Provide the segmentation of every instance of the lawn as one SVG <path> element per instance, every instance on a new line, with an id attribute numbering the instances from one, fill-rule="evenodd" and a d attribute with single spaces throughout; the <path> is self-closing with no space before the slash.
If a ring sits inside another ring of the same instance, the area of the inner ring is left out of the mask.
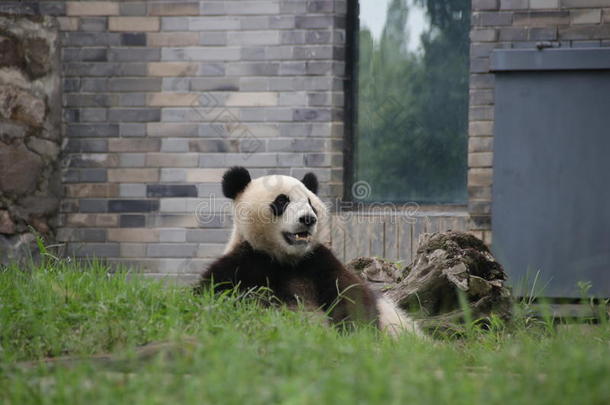
<path id="1" fill-rule="evenodd" d="M 610 404 L 610 327 L 607 322 L 595 326 L 553 327 L 551 322 L 519 316 L 511 326 L 495 322 L 490 331 L 471 327 L 465 338 L 424 341 L 407 335 L 395 340 L 364 327 L 347 334 L 323 325 L 318 318 L 280 308 L 265 309 L 251 300 L 241 300 L 234 295 L 197 297 L 186 287 L 170 286 L 123 271 L 110 275 L 101 264 L 78 265 L 54 260 L 26 270 L 11 268 L 0 270 L 0 404 L 83 403 L 166 404 L 170 403 L 253 404 L 287 403 L 294 404 L 384 403 L 403 404 Z M 146 356 L 139 347 L 148 344 L 158 349 L 161 354 Z M 64 355 L 64 361 L 49 360 Z"/>

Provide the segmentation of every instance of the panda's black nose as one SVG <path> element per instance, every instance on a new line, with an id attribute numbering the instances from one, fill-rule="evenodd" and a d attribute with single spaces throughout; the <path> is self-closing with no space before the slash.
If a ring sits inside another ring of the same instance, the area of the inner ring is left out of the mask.
<path id="1" fill-rule="evenodd" d="M 310 227 L 314 225 L 317 221 L 317 219 L 315 216 L 309 215 L 304 215 L 299 218 L 299 222 L 303 224 L 308 227 Z"/>

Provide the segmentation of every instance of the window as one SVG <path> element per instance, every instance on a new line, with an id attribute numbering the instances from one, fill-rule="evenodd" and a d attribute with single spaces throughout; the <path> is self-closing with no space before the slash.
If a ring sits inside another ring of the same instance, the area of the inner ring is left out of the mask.
<path id="1" fill-rule="evenodd" d="M 351 7 L 348 26 L 352 41 L 347 53 L 352 65 L 347 67 L 353 78 L 346 102 L 346 128 L 351 135 L 346 166 L 346 194 L 367 202 L 415 202 L 423 204 L 464 204 L 467 200 L 467 148 L 470 0 L 359 0 L 359 9 Z M 351 191 L 361 182 L 369 183 L 366 196 Z"/>

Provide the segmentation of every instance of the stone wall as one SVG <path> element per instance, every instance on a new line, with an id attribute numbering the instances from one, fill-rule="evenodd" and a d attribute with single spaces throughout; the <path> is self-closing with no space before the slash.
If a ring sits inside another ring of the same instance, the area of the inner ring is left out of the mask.
<path id="1" fill-rule="evenodd" d="M 61 143 L 60 121 L 61 109 L 58 49 L 57 43 L 58 35 L 56 21 L 48 17 L 31 17 L 0 15 L 0 264 L 6 264 L 10 261 L 28 258 L 35 239 L 34 231 L 52 240 L 57 226 L 57 215 L 62 189 L 58 160 Z"/>
<path id="2" fill-rule="evenodd" d="M 469 211 L 471 219 L 471 229 L 479 236 L 484 237 L 487 242 L 491 243 L 491 194 L 493 166 L 494 83 L 494 75 L 489 71 L 490 55 L 494 48 L 535 48 L 538 43 L 545 42 L 544 46 L 563 47 L 603 47 L 610 46 L 610 0 L 472 0 L 471 61 L 470 93 L 469 166 L 468 186 L 469 190 Z"/>

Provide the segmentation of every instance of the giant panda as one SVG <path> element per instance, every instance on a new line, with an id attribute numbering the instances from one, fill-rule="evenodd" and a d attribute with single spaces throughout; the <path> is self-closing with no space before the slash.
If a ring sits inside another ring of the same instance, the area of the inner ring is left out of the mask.
<path id="1" fill-rule="evenodd" d="M 301 307 L 326 313 L 332 323 L 343 326 L 364 323 L 372 324 L 394 336 L 405 330 L 420 335 L 420 331 L 415 323 L 386 298 L 376 296 L 360 277 L 346 269 L 329 249 L 322 244 L 321 237 L 323 227 L 328 215 L 325 205 L 317 196 L 318 184 L 316 176 L 311 173 L 306 174 L 301 181 L 292 177 L 280 175 L 263 176 L 252 180 L 248 171 L 242 167 L 233 167 L 223 174 L 222 185 L 223 195 L 233 200 L 233 214 L 234 222 L 231 236 L 223 255 L 204 271 L 195 289 L 196 293 L 212 287 L 217 291 L 236 287 L 243 291 L 264 287 L 268 288 L 276 299 L 290 307 Z"/>

